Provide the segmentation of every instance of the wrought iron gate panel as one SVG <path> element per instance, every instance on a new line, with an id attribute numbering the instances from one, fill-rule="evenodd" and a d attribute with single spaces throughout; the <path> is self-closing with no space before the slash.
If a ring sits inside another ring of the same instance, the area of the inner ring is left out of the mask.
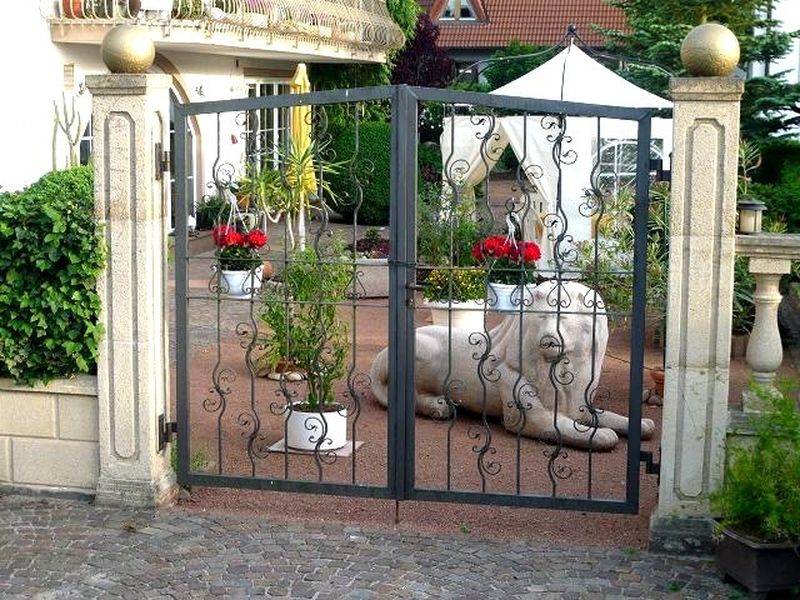
<path id="1" fill-rule="evenodd" d="M 449 501 L 615 512 L 638 511 L 644 348 L 651 111 L 515 98 L 456 91 L 394 86 L 178 105 L 175 111 L 175 131 L 185 131 L 188 117 L 216 118 L 217 148 L 211 197 L 229 198 L 236 177 L 267 169 L 265 155 L 279 157 L 280 149 L 265 139 L 259 119 L 269 111 L 286 122 L 293 107 L 309 107 L 306 125 L 310 127 L 319 219 L 314 226 L 310 273 L 321 277 L 341 263 L 349 271 L 348 294 L 329 302 L 291 296 L 289 268 L 302 261 L 289 247 L 289 228 L 283 219 L 283 248 L 265 247 L 280 267 L 275 288 L 265 281 L 260 292 L 242 284 L 245 298 L 228 301 L 217 259 L 206 257 L 211 273 L 206 292 L 191 291 L 189 270 L 200 258 L 189 257 L 185 185 L 176 185 L 176 367 L 178 423 L 178 476 L 181 483 L 422 500 Z M 254 373 L 257 356 L 279 333 L 262 316 L 272 307 L 280 308 L 287 328 L 307 307 L 329 320 L 318 331 L 322 363 L 333 355 L 329 337 L 344 330 L 351 342 L 346 373 L 329 386 L 351 410 L 347 422 L 349 457 L 322 448 L 331 425 L 319 407 L 313 449 L 304 456 L 280 445 L 278 420 L 295 413 L 299 393 L 312 393 L 320 366 L 308 368 L 306 384 L 288 383 L 285 373 L 271 389 Z M 368 107 L 391 113 L 388 305 L 370 304 L 361 292 L 365 267 L 358 257 L 359 214 L 372 160 L 360 150 L 361 113 Z M 609 206 L 615 198 L 601 184 L 601 118 L 636 123 L 635 200 L 633 214 Z M 326 194 L 326 164 L 339 164 L 352 182 L 353 219 L 343 230 L 352 250 L 331 250 Z M 612 390 L 600 385 L 609 319 L 627 318 L 630 334 L 627 383 Z M 584 196 L 579 204 L 565 190 L 564 170 L 578 160 L 571 127 L 575 118 L 594 119 L 596 156 L 582 177 Z M 449 133 L 449 153 L 431 193 L 419 189 L 420 123 Z M 477 273 L 486 291 L 478 326 L 464 330 L 452 326 L 460 306 L 452 300 L 462 278 Z M 631 218 L 632 245 L 622 264 L 607 266 L 597 231 L 608 218 Z M 328 111 L 343 110 L 355 133 L 352 156 L 324 155 Z M 428 333 L 441 342 L 432 364 L 447 367 L 433 379 L 432 419 L 418 415 L 418 379 L 432 369 L 421 357 Z M 212 467 L 193 468 L 192 434 L 201 410 L 215 418 Z M 505 126 L 516 128 L 517 166 L 499 204 L 493 186 L 493 168 L 508 137 Z M 192 344 L 191 306 L 210 302 L 213 367 Z M 428 317 L 421 304 L 435 270 L 450 300 L 444 305 L 445 327 L 421 329 Z M 629 420 L 626 450 L 598 451 L 610 434 L 601 425 L 614 415 L 606 407 L 624 404 Z M 367 371 L 361 323 L 373 319 L 386 322 L 385 367 L 379 354 Z M 227 309 L 242 316 L 234 328 L 246 373 L 245 387 L 234 383 L 229 365 L 232 345 L 223 335 Z M 478 157 L 470 164 L 455 155 L 464 145 L 455 138 L 457 122 L 472 128 L 479 142 Z M 614 279 L 629 293 L 630 308 L 618 311 L 595 292 Z M 386 394 L 385 439 L 366 439 L 362 450 L 356 445 L 357 435 L 372 433 L 381 393 Z M 422 226 L 437 226 L 444 242 L 441 262 L 428 260 Z M 516 271 L 504 271 L 487 238 L 502 238 L 515 253 Z M 533 268 L 521 254 L 535 231 L 550 254 Z M 381 443 L 386 467 L 383 480 L 361 474 Z M 225 128 L 238 125 L 231 143 L 245 142 L 243 165 L 225 165 L 232 152 Z M 282 154 L 279 183 L 287 187 L 306 179 L 306 166 L 296 167 L 295 180 Z M 184 136 L 175 136 L 176 182 L 186 182 Z M 472 167 L 486 174 L 482 196 L 475 201 L 465 178 Z M 456 248 L 462 226 L 483 236 L 471 246 L 472 262 L 465 260 L 464 247 Z M 511 280 L 510 308 L 501 309 L 493 278 Z M 207 363 L 207 394 L 201 394 L 191 374 Z M 529 134 L 536 127 L 547 153 L 536 157 Z M 576 239 L 573 220 L 592 228 L 588 239 Z M 595 473 L 614 463 L 613 481 L 597 480 Z M 576 322 L 588 333 L 576 342 L 569 334 Z M 535 382 L 527 363 L 540 360 Z M 418 207 L 430 211 L 433 199 L 439 211 L 419 216 Z M 591 288 L 576 296 L 578 278 Z M 467 397 L 477 399 L 478 410 L 468 411 Z M 575 437 L 586 449 L 567 448 Z M 267 389 L 279 399 L 266 404 Z M 545 211 L 549 181 L 552 205 Z M 234 450 L 240 453 L 238 467 L 231 456 Z"/>

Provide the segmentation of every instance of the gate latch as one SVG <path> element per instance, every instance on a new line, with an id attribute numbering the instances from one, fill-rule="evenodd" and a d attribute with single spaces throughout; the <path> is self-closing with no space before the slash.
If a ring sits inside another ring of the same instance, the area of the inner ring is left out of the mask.
<path id="1" fill-rule="evenodd" d="M 649 451 L 640 451 L 640 462 L 645 463 L 645 472 L 648 474 L 660 476 L 660 463 L 655 462 L 653 458 L 653 452 Z"/>
<path id="2" fill-rule="evenodd" d="M 172 160 L 170 151 L 165 151 L 161 142 L 157 142 L 154 146 L 155 156 L 155 176 L 157 180 L 161 180 L 163 175 L 170 172 L 172 170 L 171 166 Z"/>
<path id="3" fill-rule="evenodd" d="M 158 416 L 157 430 L 158 432 L 158 453 L 164 450 L 168 442 L 170 442 L 177 433 L 177 422 L 167 422 L 164 413 Z"/>

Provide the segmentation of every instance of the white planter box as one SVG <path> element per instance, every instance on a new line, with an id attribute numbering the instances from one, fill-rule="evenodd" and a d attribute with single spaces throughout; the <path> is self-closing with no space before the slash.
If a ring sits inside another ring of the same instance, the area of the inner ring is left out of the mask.
<path id="1" fill-rule="evenodd" d="M 475 300 L 449 304 L 446 302 L 425 300 L 422 306 L 431 310 L 433 325 L 449 326 L 455 329 L 460 329 L 468 331 L 484 331 L 484 309 L 486 305 L 486 300 Z"/>
<path id="2" fill-rule="evenodd" d="M 253 270 L 233 271 L 225 270 L 221 270 L 220 285 L 220 292 L 225 295 L 232 298 L 249 298 L 259 293 L 261 287 L 263 276 L 263 265 L 260 265 Z"/>
<path id="3" fill-rule="evenodd" d="M 55 380 L 46 385 L 39 384 L 33 387 L 16 384 L 11 379 L 0 379 L 0 488 L 5 487 L 35 491 L 66 492 L 94 495 L 99 474 L 99 443 L 97 386 L 96 377 L 83 375 L 70 379 Z"/>

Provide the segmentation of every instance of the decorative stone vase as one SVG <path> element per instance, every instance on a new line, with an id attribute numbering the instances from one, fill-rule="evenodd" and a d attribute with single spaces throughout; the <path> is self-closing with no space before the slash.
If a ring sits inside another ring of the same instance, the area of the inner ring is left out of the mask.
<path id="1" fill-rule="evenodd" d="M 761 542 L 747 537 L 729 529 L 723 529 L 717 544 L 717 562 L 724 574 L 739 582 L 754 593 L 764 593 L 772 591 L 787 590 L 800 586 L 800 556 L 797 544 L 785 543 L 781 544 Z"/>
<path id="2" fill-rule="evenodd" d="M 472 300 L 449 304 L 442 301 L 431 301 L 426 299 L 422 306 L 431 310 L 433 325 L 450 326 L 454 329 L 460 329 L 472 332 L 477 331 L 484 331 L 484 309 L 486 305 L 486 300 Z"/>
<path id="3" fill-rule="evenodd" d="M 231 298 L 248 298 L 258 294 L 263 278 L 263 265 L 260 265 L 253 270 L 221 270 L 220 287 L 221 293 Z"/>
<path id="4" fill-rule="evenodd" d="M 84 18 L 83 4 L 83 0 L 62 0 L 62 16 L 65 18 Z"/>
<path id="5" fill-rule="evenodd" d="M 321 438 L 320 451 L 334 450 L 341 448 L 347 443 L 347 409 L 337 403 L 324 408 L 322 412 L 318 410 L 307 411 L 299 410 L 300 403 L 295 403 L 293 409 L 287 414 L 286 423 L 286 446 L 296 450 L 315 451 Z M 323 432 L 325 436 L 322 440 Z"/>
<path id="6" fill-rule="evenodd" d="M 523 296 L 523 286 L 516 284 L 507 284 L 492 282 L 487 282 L 487 299 L 486 301 L 488 309 L 500 312 L 518 312 L 521 304 L 526 309 L 525 303 L 532 301 L 532 290 L 535 286 L 531 284 L 526 285 L 527 290 Z"/>

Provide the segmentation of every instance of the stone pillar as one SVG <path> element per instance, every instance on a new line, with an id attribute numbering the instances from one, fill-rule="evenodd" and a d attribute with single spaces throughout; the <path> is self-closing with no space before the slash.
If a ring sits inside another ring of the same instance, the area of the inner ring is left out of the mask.
<path id="1" fill-rule="evenodd" d="M 171 78 L 165 75 L 113 74 L 87 77 L 87 86 L 93 96 L 93 118 L 96 214 L 104 232 L 107 249 L 107 266 L 97 284 L 103 306 L 101 321 L 105 329 L 98 362 L 100 472 L 96 498 L 99 502 L 151 506 L 172 501 L 177 489 L 167 453 L 158 449 L 158 416 L 167 413 L 168 375 L 167 332 L 165 315 L 166 229 L 165 219 L 168 177 L 161 178 L 156 165 L 156 143 L 169 148 L 169 90 Z"/>
<path id="2" fill-rule="evenodd" d="M 674 101 L 673 120 L 674 141 L 670 233 L 669 294 L 668 301 L 659 501 L 651 523 L 651 545 L 653 549 L 681 552 L 708 550 L 711 540 L 708 501 L 709 494 L 722 481 L 727 421 L 736 207 L 737 155 L 739 136 L 739 104 L 744 81 L 723 77 L 674 78 L 669 86 Z"/>

